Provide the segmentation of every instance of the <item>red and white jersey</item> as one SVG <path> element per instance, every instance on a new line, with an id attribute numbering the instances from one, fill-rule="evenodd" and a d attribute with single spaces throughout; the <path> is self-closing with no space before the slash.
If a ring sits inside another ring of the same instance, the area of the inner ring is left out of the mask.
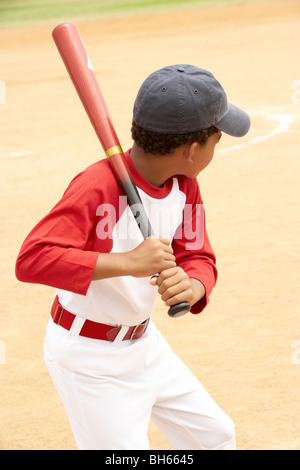
<path id="1" fill-rule="evenodd" d="M 104 159 L 90 166 L 73 179 L 60 200 L 47 216 L 43 218 L 29 234 L 22 245 L 16 264 L 16 276 L 21 281 L 48 285 L 56 288 L 61 304 L 72 313 L 97 322 L 114 325 L 118 324 L 130 326 L 141 323 L 151 315 L 156 300 L 157 288 L 150 285 L 148 278 L 136 278 L 129 276 L 116 277 L 97 281 L 91 281 L 92 276 L 99 253 L 112 253 L 125 252 L 133 249 L 141 243 L 143 239 L 132 213 L 111 169 L 108 160 Z M 180 176 L 171 178 L 160 188 L 153 186 L 138 173 L 133 164 L 128 150 L 125 155 L 155 234 L 170 239 L 178 265 L 184 269 L 188 275 L 201 281 L 206 290 L 206 296 L 192 307 L 191 313 L 200 313 L 205 307 L 217 278 L 215 259 L 206 231 L 203 205 L 197 180 Z"/>

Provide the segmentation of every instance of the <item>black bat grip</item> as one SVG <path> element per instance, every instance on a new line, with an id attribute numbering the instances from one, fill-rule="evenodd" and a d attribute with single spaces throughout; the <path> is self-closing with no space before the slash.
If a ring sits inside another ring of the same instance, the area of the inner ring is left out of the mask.
<path id="1" fill-rule="evenodd" d="M 168 315 L 173 318 L 177 318 L 182 316 L 189 312 L 191 308 L 191 305 L 187 302 L 183 302 L 179 303 L 170 307 L 168 311 Z"/>

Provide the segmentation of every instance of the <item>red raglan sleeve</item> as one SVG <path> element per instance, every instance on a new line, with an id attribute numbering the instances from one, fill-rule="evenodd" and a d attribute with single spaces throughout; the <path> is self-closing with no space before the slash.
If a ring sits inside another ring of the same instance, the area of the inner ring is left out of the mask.
<path id="1" fill-rule="evenodd" d="M 206 229 L 205 212 L 197 180 L 184 179 L 181 185 L 186 195 L 186 200 L 183 215 L 182 222 L 175 235 L 172 245 L 176 259 L 177 264 L 192 278 L 199 280 L 205 286 L 205 296 L 192 307 L 191 313 L 196 314 L 202 312 L 208 303 L 210 295 L 216 283 L 218 275 L 216 265 L 216 258 L 210 243 Z"/>
<path id="2" fill-rule="evenodd" d="M 99 195 L 93 188 L 88 172 L 79 175 L 73 179 L 60 201 L 53 208 L 33 229 L 26 238 L 21 247 L 16 263 L 15 271 L 17 279 L 23 282 L 42 284 L 70 291 L 79 294 L 85 295 L 88 289 L 98 256 L 98 252 L 85 249 L 95 223 L 96 208 Z"/>

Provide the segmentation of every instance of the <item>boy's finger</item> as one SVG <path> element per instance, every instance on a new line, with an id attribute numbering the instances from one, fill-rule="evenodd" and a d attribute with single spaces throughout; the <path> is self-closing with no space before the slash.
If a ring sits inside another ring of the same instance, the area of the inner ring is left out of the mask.
<path id="1" fill-rule="evenodd" d="M 157 285 L 158 275 L 155 275 L 151 277 L 149 283 L 151 284 L 149 285 L 155 286 Z"/>

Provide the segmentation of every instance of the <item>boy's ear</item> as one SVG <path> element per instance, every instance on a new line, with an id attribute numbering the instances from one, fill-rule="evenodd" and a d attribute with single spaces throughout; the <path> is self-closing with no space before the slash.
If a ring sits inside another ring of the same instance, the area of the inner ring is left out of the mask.
<path id="1" fill-rule="evenodd" d="M 198 144 L 197 142 L 193 142 L 193 143 L 187 145 L 185 149 L 185 154 L 184 152 L 185 159 L 187 163 L 193 163 L 195 155 L 196 147 L 197 149 Z"/>

